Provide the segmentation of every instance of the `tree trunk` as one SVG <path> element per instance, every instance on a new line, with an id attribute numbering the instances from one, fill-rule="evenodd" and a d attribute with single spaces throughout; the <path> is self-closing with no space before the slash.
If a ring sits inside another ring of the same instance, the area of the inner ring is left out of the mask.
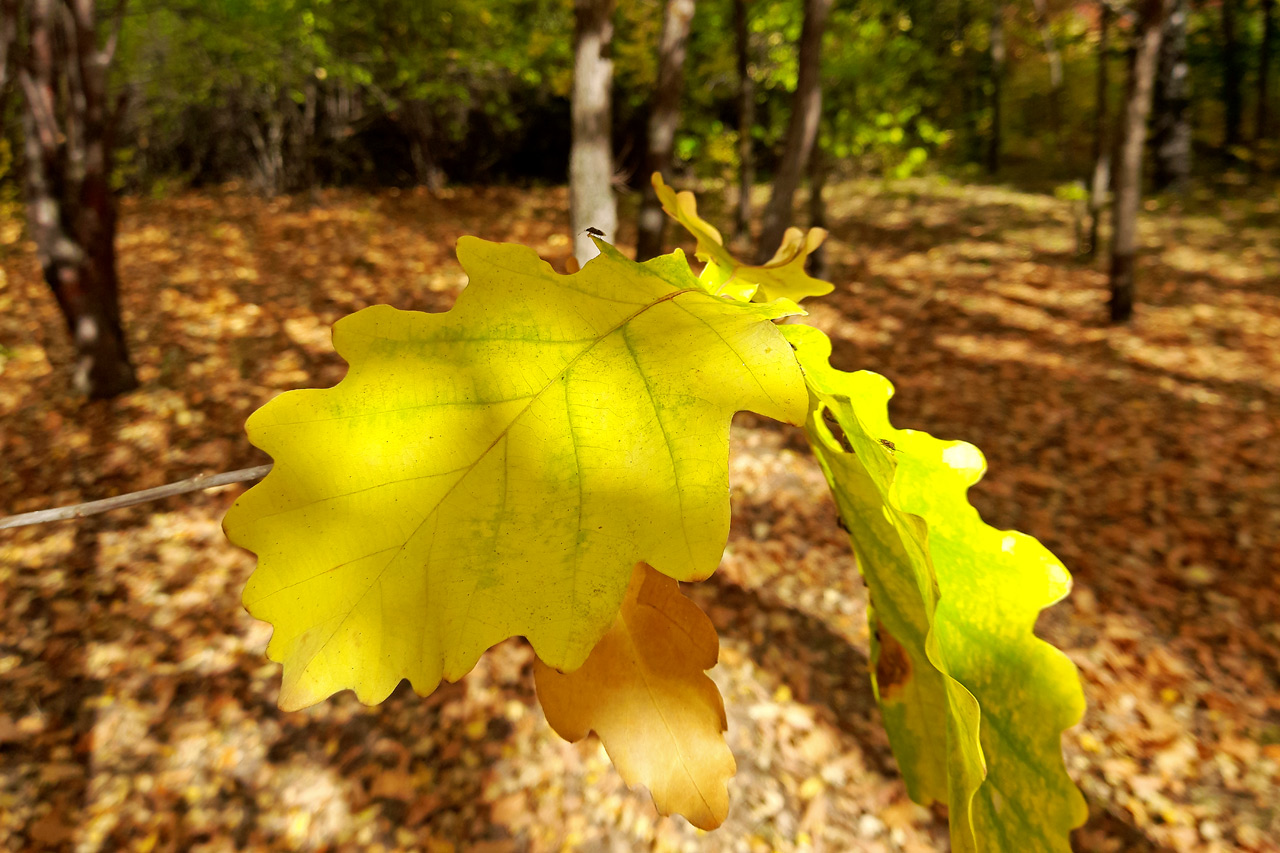
<path id="1" fill-rule="evenodd" d="M 1256 116 L 1256 133 L 1255 144 L 1264 144 L 1273 141 L 1271 135 L 1269 105 L 1269 86 L 1271 71 L 1271 61 L 1275 38 L 1275 8 L 1274 0 L 1262 0 L 1261 7 L 1263 18 L 1262 40 L 1259 51 L 1258 82 Z"/>
<path id="2" fill-rule="evenodd" d="M 313 202 L 317 200 L 316 155 L 318 148 L 319 110 L 319 90 L 318 81 L 313 75 L 304 85 L 304 101 L 300 125 L 295 136 L 297 140 L 297 150 L 295 154 L 300 169 L 300 186 L 309 193 Z"/>
<path id="3" fill-rule="evenodd" d="M 1224 145 L 1231 157 L 1235 156 L 1231 150 L 1242 143 L 1242 80 L 1243 72 L 1237 28 L 1237 0 L 1222 0 L 1221 17 L 1223 44 L 1223 70 L 1222 93 L 1224 109 Z"/>
<path id="4" fill-rule="evenodd" d="M 1165 23 L 1160 52 L 1153 108 L 1152 136 L 1154 167 L 1154 187 L 1157 191 L 1172 190 L 1179 193 L 1185 192 L 1190 177 L 1191 155 L 1191 131 L 1189 111 L 1189 84 L 1186 52 L 1187 36 L 1188 0 L 1174 0 Z"/>
<path id="5" fill-rule="evenodd" d="M 740 238 L 748 238 L 750 233 L 751 192 L 755 179 L 755 168 L 752 132 L 754 127 L 755 97 L 753 81 L 750 74 L 750 49 L 747 0 L 734 0 L 734 14 L 738 80 L 738 143 L 739 165 L 739 194 L 736 214 L 735 233 Z"/>
<path id="6" fill-rule="evenodd" d="M 251 114 L 243 126 L 254 154 L 254 169 L 259 190 L 265 197 L 274 197 L 285 191 L 284 110 L 288 101 L 282 88 L 268 84 L 263 91 L 254 94 Z"/>
<path id="7" fill-rule="evenodd" d="M 1049 69 L 1050 87 L 1049 98 L 1047 104 L 1049 121 L 1054 137 L 1054 144 L 1060 157 L 1065 157 L 1066 153 L 1063 125 L 1063 85 L 1064 81 L 1062 55 L 1056 44 L 1049 17 L 1048 0 L 1033 0 L 1037 18 L 1037 22 Z"/>
<path id="8" fill-rule="evenodd" d="M 1093 146 L 1093 158 L 1094 166 L 1090 189 L 1089 207 L 1090 219 L 1088 257 L 1093 258 L 1097 255 L 1100 237 L 1100 224 L 1110 183 L 1111 163 L 1111 146 L 1108 138 L 1110 123 L 1108 96 L 1109 84 L 1111 9 L 1105 1 L 1099 4 L 1100 29 L 1098 46 L 1095 97 L 1095 120 Z"/>
<path id="9" fill-rule="evenodd" d="M 19 9 L 17 0 L 0 0 L 0 115 L 4 115 L 11 77 L 11 62 L 17 45 Z"/>
<path id="10" fill-rule="evenodd" d="M 610 49 L 612 34 L 613 0 L 575 0 L 575 59 L 571 109 L 572 138 L 570 157 L 570 204 L 575 256 L 579 264 L 584 264 L 599 253 L 586 230 L 590 228 L 603 232 L 611 243 L 616 240 L 617 215 L 612 186 L 613 171 L 611 141 L 611 91 L 613 70 Z"/>
<path id="11" fill-rule="evenodd" d="M 827 218 L 824 194 L 829 168 L 828 160 L 820 142 L 815 141 L 809 164 L 809 227 L 826 229 Z M 827 269 L 826 245 L 825 242 L 808 256 L 808 273 L 816 278 L 822 279 L 826 277 Z"/>
<path id="12" fill-rule="evenodd" d="M 680 118 L 679 103 L 683 87 L 683 71 L 688 37 L 695 8 L 695 0 L 666 0 L 658 54 L 658 69 L 648 126 L 648 148 L 646 161 L 644 189 L 639 214 L 636 259 L 641 262 L 660 254 L 663 247 L 663 236 L 667 219 L 649 176 L 658 171 L 669 178 L 675 134 Z"/>
<path id="13" fill-rule="evenodd" d="M 963 129 L 963 155 L 965 163 L 976 163 L 982 160 L 982 141 L 979 129 L 979 114 L 981 105 L 980 88 L 975 79 L 975 71 L 976 63 L 970 49 L 969 32 L 971 21 L 971 11 L 967 0 L 960 0 L 957 4 L 956 34 L 961 43 L 961 48 L 958 58 L 958 71 L 961 81 L 961 121 Z"/>
<path id="14" fill-rule="evenodd" d="M 760 263 L 766 262 L 780 245 L 783 235 L 791 220 L 794 196 L 806 167 L 817 133 L 821 112 L 821 45 L 826 20 L 833 0 L 805 0 L 798 61 L 799 68 L 798 79 L 786 136 L 784 154 L 774 181 L 771 198 L 763 214 L 759 251 Z"/>
<path id="15" fill-rule="evenodd" d="M 116 202 L 109 185 L 115 118 L 107 106 L 106 79 L 124 6 L 117 10 L 116 29 L 103 48 L 99 48 L 93 0 L 27 0 L 18 35 L 18 77 L 25 97 L 24 126 L 25 185 L 30 231 L 45 278 L 61 310 L 77 352 L 72 387 L 93 398 L 113 397 L 138 386 L 128 354 L 120 317 L 115 252 Z"/>
<path id="16" fill-rule="evenodd" d="M 415 180 L 433 196 L 443 190 L 446 180 L 445 174 L 433 155 L 432 128 L 432 121 L 427 104 L 420 100 L 410 100 L 404 106 L 404 113 L 410 127 L 410 157 L 415 173 Z"/>
<path id="17" fill-rule="evenodd" d="M 1112 322 L 1125 322 L 1132 317 L 1134 302 L 1134 268 L 1137 239 L 1137 218 L 1141 195 L 1142 157 L 1145 144 L 1165 14 L 1175 0 L 1144 0 L 1138 9 L 1130 58 L 1129 81 L 1123 118 L 1120 151 L 1115 173 L 1114 230 L 1110 270 L 1110 315 Z"/>
<path id="18" fill-rule="evenodd" d="M 986 164 L 987 172 L 994 175 L 999 170 L 1002 142 L 1002 85 L 1005 72 L 1006 54 L 1004 27 L 1004 0 L 993 0 L 990 25 L 989 52 L 991 83 L 991 126 L 988 141 Z"/>

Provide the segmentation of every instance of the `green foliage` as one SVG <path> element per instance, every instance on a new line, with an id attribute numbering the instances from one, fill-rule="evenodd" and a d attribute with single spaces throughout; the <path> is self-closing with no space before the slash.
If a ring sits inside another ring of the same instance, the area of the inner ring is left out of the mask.
<path id="1" fill-rule="evenodd" d="M 21 232 L 20 223 L 24 221 L 21 200 L 21 188 L 11 140 L 4 135 L 0 135 L 0 259 L 4 256 L 12 244 L 16 243 Z M 0 104 L 0 118 L 3 118 L 3 104 Z M 0 360 L 5 356 L 0 353 Z"/>
<path id="2" fill-rule="evenodd" d="M 131 154 L 117 175 L 127 189 L 174 177 L 203 181 L 250 177 L 274 190 L 300 189 L 318 183 L 395 183 L 529 179 L 563 180 L 566 171 L 574 5 L 567 0 L 361 0 L 339 3 L 332 0 L 139 0 L 127 17 L 112 83 L 131 97 L 119 141 Z M 864 0 L 838 4 L 824 36 L 822 144 L 837 169 L 893 179 L 908 177 L 935 163 L 977 163 L 994 129 L 990 6 L 965 0 Z M 1045 22 L 1028 5 L 1006 4 L 1003 26 L 1008 58 L 1001 87 L 1002 147 L 1009 163 L 1030 162 L 1046 188 L 1088 172 L 1092 146 L 1099 28 L 1096 5 L 1048 2 Z M 733 3 L 697 3 L 688 46 L 675 167 L 715 179 L 730 178 L 738 165 L 738 78 Z M 781 152 L 798 74 L 796 48 L 803 16 L 802 0 L 753 0 L 748 5 L 748 57 L 756 109 L 751 135 L 761 179 L 767 179 Z M 612 44 L 614 139 L 620 171 L 641 176 L 663 3 L 618 3 Z M 1222 4 L 1201 4 L 1190 9 L 1187 51 L 1197 145 L 1222 146 Z M 1238 15 L 1235 52 L 1243 71 L 1246 114 L 1252 119 L 1263 21 L 1255 3 Z M 1112 30 L 1111 105 L 1123 98 L 1126 29 Z M 1063 71 L 1055 93 L 1044 39 L 1050 34 Z"/>
<path id="3" fill-rule="evenodd" d="M 16 214 L 15 208 L 20 194 L 13 153 L 13 145 L 8 138 L 0 136 L 0 219 L 6 219 Z"/>
<path id="4" fill-rule="evenodd" d="M 1089 192 L 1083 181 L 1075 181 L 1060 185 L 1055 187 L 1054 194 L 1056 198 L 1065 201 L 1077 203 L 1082 203 L 1087 201 L 1089 197 Z"/>
<path id="5" fill-rule="evenodd" d="M 432 0 L 367 0 L 357 3 L 305 0 L 265 3 L 236 0 L 147 0 L 127 17 L 115 80 L 132 91 L 135 103 L 123 137 L 124 147 L 138 149 L 139 182 L 167 175 L 220 179 L 251 164 L 248 174 L 275 191 L 324 180 L 399 182 L 424 178 L 404 172 L 411 160 L 433 170 L 447 163 L 466 178 L 468 170 L 491 168 L 538 131 L 538 122 L 564 114 L 571 75 L 571 8 L 562 0 L 499 0 L 462 4 Z"/>
<path id="6" fill-rule="evenodd" d="M 351 370 L 332 390 L 287 392 L 249 418 L 249 438 L 276 459 L 271 474 L 237 501 L 224 522 L 229 538 L 259 555 L 244 597 L 247 608 L 276 627 L 268 654 L 285 665 L 281 706 L 299 709 L 348 686 L 365 702 L 382 701 L 403 677 L 423 694 L 466 673 L 486 648 L 514 634 L 528 637 L 541 662 L 539 685 L 555 728 L 574 740 L 596 729 L 627 779 L 650 785 L 660 809 L 680 811 L 705 827 L 724 818 L 723 782 L 734 766 L 721 737 L 724 709 L 702 671 L 715 661 L 710 625 L 667 579 L 700 580 L 714 571 L 728 536 L 726 456 L 730 415 L 743 408 L 805 426 L 870 589 L 875 692 L 911 797 L 949 806 L 953 848 L 959 851 L 1069 850 L 1068 834 L 1085 816 L 1084 801 L 1063 768 L 1059 737 L 1083 713 L 1083 694 L 1073 664 L 1032 632 L 1038 612 L 1067 594 L 1071 579 L 1061 564 L 1032 537 L 986 526 L 965 497 L 986 466 L 977 448 L 889 425 L 890 383 L 874 373 L 845 374 L 829 366 L 830 342 L 814 328 L 772 322 L 800 312 L 787 298 L 751 303 L 767 285 L 798 297 L 827 291 L 734 261 L 688 195 L 677 196 L 655 179 L 669 212 L 696 235 L 708 267 L 695 279 L 680 251 L 637 265 L 600 240 L 601 255 L 572 276 L 557 275 L 529 249 L 463 238 L 457 251 L 471 282 L 451 311 L 433 316 L 375 305 L 336 324 L 335 345 Z M 797 243 L 799 264 L 823 235 L 816 229 Z M 689 731 L 671 729 L 673 719 L 688 720 Z"/>
<path id="7" fill-rule="evenodd" d="M 464 180 L 512 174 L 560 178 L 564 173 L 567 109 L 572 73 L 572 5 L 565 0 L 480 0 L 474 3 L 404 0 L 249 2 L 245 0 L 145 0 L 128 15 L 113 80 L 131 93 L 132 106 L 122 132 L 121 184 L 135 189 L 167 176 L 199 180 L 250 177 L 274 191 L 328 181 L 406 182 L 430 179 L 419 170 L 437 170 Z M 828 105 L 824 145 L 859 168 L 888 175 L 909 175 L 949 141 L 933 109 L 943 97 L 934 49 L 888 0 L 877 0 L 832 17 L 825 60 Z M 731 3 L 699 3 L 689 44 L 678 158 L 715 177 L 736 169 L 737 76 Z M 795 49 L 803 12 L 800 0 L 758 0 L 749 5 L 750 52 L 757 107 L 752 135 L 766 170 L 783 143 L 797 71 Z M 641 137 L 656 73 L 654 49 L 661 29 L 662 4 L 620 4 L 614 21 L 615 125 L 631 137 Z M 638 165 L 643 146 L 623 145 L 625 164 Z"/>
<path id="8" fill-rule="evenodd" d="M 925 34 L 921 33 L 910 13 L 894 2 L 861 3 L 848 15 L 833 16 L 827 43 L 833 47 L 825 64 L 829 84 L 828 126 L 824 134 L 826 147 L 840 160 L 853 160 L 862 171 L 891 178 L 905 178 L 918 171 L 935 151 L 949 142 L 951 135 L 938 127 L 935 117 L 944 89 L 939 83 L 946 69 L 945 56 L 941 59 Z"/>

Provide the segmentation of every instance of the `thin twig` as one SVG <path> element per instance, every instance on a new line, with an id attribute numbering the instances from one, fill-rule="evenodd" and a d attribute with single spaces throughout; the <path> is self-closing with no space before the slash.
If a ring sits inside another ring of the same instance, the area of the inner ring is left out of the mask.
<path id="1" fill-rule="evenodd" d="M 54 521 L 75 519 L 164 498 L 230 484 L 261 479 L 272 469 L 272 463 L 213 475 L 202 474 L 182 481 L 101 500 L 31 512 L 0 518 L 0 530 Z"/>

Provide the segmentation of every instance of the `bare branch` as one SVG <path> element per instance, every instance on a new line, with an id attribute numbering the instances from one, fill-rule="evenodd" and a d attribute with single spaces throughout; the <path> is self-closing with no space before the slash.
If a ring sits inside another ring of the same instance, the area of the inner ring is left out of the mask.
<path id="1" fill-rule="evenodd" d="M 81 518 L 168 497 L 235 483 L 255 481 L 262 478 L 272 469 L 272 463 L 213 475 L 202 475 L 166 485 L 101 500 L 31 512 L 0 518 L 0 530 L 48 522 Z"/>

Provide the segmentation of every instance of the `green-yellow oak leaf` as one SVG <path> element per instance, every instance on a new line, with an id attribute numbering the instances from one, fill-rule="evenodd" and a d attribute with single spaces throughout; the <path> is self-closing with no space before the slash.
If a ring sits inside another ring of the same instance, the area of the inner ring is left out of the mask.
<path id="1" fill-rule="evenodd" d="M 786 337 L 795 346 L 813 400 L 806 430 L 828 480 L 870 591 L 872 610 L 874 681 L 886 728 L 912 798 L 920 802 L 941 801 L 949 804 L 953 850 L 1009 853 L 1069 851 L 1069 832 L 1087 817 L 1083 798 L 1066 773 L 1061 754 L 1061 733 L 1083 715 L 1084 699 L 1077 671 L 1067 657 L 1032 633 L 1039 612 L 1068 594 L 1071 579 L 1062 564 L 1037 540 L 1017 532 L 999 531 L 984 523 L 965 495 L 986 469 L 981 453 L 968 443 L 942 441 L 922 432 L 892 428 L 886 410 L 893 386 L 873 372 L 844 373 L 829 366 L 830 342 L 820 331 L 804 326 L 786 326 Z"/>
<path id="2" fill-rule="evenodd" d="M 716 228 L 698 215 L 695 195 L 687 191 L 678 193 L 664 183 L 660 173 L 652 174 L 652 182 L 665 212 L 685 228 L 697 240 L 696 253 L 698 258 L 720 269 L 713 275 L 724 294 L 740 298 L 769 302 L 782 297 L 796 302 L 808 297 L 826 295 L 834 289 L 831 283 L 809 276 L 804 269 L 809 255 L 818 248 L 827 236 L 826 229 L 813 228 L 805 232 L 795 227 L 786 229 L 781 246 L 770 260 L 762 265 L 751 265 L 739 262 L 725 247 L 723 237 Z"/>
<path id="3" fill-rule="evenodd" d="M 794 423 L 803 422 L 807 395 L 793 352 L 771 320 L 799 311 L 792 303 L 747 304 L 716 297 L 697 281 L 680 252 L 637 265 L 603 242 L 600 255 L 571 277 L 557 274 L 528 247 L 462 238 L 457 254 L 471 281 L 452 310 L 437 315 L 372 306 L 335 324 L 334 346 L 351 368 L 334 388 L 287 392 L 250 416 L 249 439 L 276 460 L 271 474 L 237 501 L 223 523 L 229 539 L 259 556 L 243 600 L 253 615 L 275 626 L 268 655 L 285 665 L 280 703 L 286 709 L 302 708 L 346 687 L 368 704 L 383 700 L 404 677 L 423 694 L 468 672 L 486 648 L 512 635 L 527 636 L 541 660 L 562 671 L 577 668 L 615 618 L 636 562 L 644 561 L 679 581 L 703 579 L 716 568 L 729 532 L 728 433 L 732 413 L 745 409 Z"/>

